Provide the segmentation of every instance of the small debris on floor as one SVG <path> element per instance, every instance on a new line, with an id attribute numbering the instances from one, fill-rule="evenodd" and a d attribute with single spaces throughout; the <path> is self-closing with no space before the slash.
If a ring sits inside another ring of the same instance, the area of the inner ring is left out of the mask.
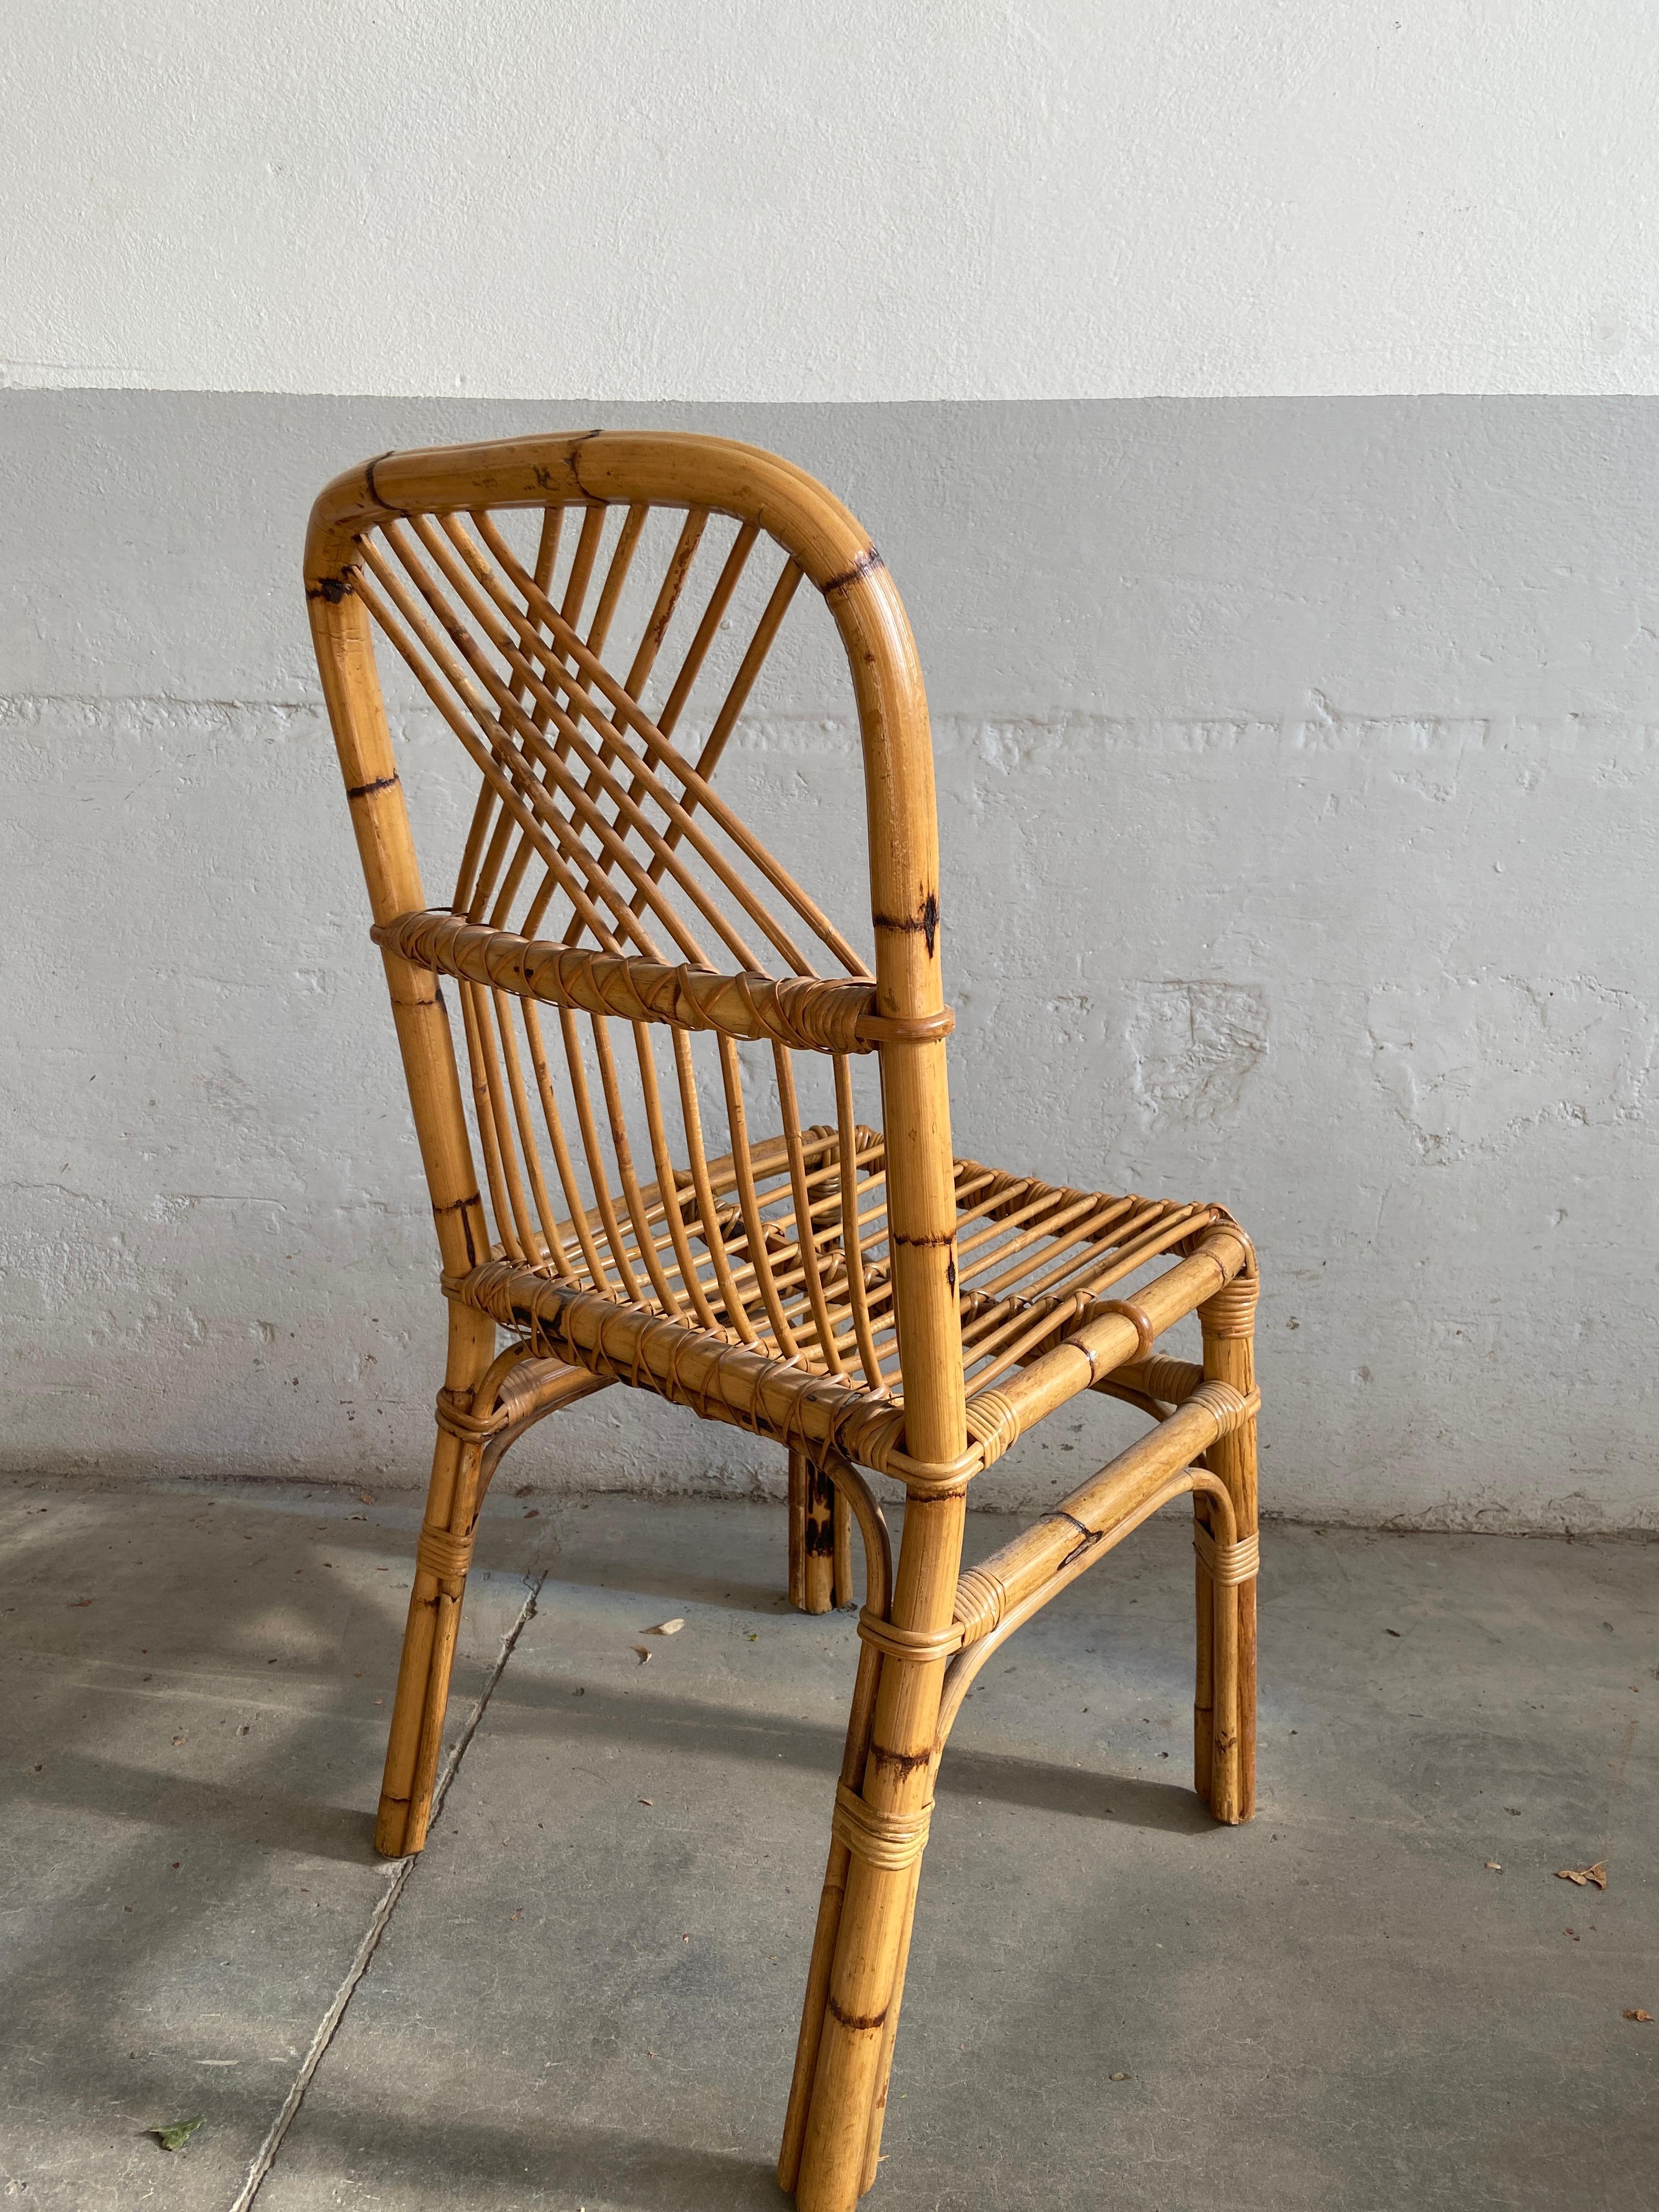
<path id="1" fill-rule="evenodd" d="M 1118 2071 L 1111 2073 L 1109 2078 L 1113 2081 L 1121 2081 L 1128 2080 L 1130 2076 L 1127 2071 Z"/>
<path id="2" fill-rule="evenodd" d="M 647 1797 L 641 1796 L 637 1799 L 637 1803 L 646 1807 L 653 1807 L 653 1801 Z"/>
<path id="3" fill-rule="evenodd" d="M 1498 1871 L 1504 1871 L 1501 1863 L 1488 1859 L 1484 1864 L 1487 1870 Z"/>
<path id="4" fill-rule="evenodd" d="M 173 2153 L 184 2148 L 192 2135 L 204 2124 L 204 2115 L 199 2115 L 189 2119 L 167 2125 L 149 2128 L 145 2132 L 154 2137 L 164 2149 Z"/>
<path id="5" fill-rule="evenodd" d="M 1650 2023 L 1653 2018 L 1652 2014 L 1641 2008 L 1625 2009 L 1622 2015 L 1625 2020 L 1639 2023 Z"/>
<path id="6" fill-rule="evenodd" d="M 680 1632 L 686 1625 L 684 1618 L 675 1617 L 642 1630 L 642 1633 L 663 1637 L 672 1637 Z"/>
<path id="7" fill-rule="evenodd" d="M 1566 1880 L 1580 1888 L 1591 1883 L 1603 1892 L 1607 1885 L 1606 1863 L 1597 1862 L 1594 1865 L 1582 1869 L 1564 1868 L 1557 1870 L 1556 1878 Z"/>
<path id="8" fill-rule="evenodd" d="M 647 1647 L 637 1644 L 631 1647 L 636 1655 L 639 1662 L 642 1665 L 649 1662 L 652 1654 Z"/>

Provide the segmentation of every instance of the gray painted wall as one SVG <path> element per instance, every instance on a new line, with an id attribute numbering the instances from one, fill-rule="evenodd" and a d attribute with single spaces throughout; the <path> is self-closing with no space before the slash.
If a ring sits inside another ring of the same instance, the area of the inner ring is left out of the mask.
<path id="1" fill-rule="evenodd" d="M 1227 1200 L 1257 1235 L 1264 1262 L 1265 1498 L 1298 1516 L 1464 1526 L 1658 1527 L 1650 1352 L 1655 1272 L 1653 865 L 1659 701 L 1659 402 L 1612 399 L 1314 399 L 635 408 L 161 394 L 0 393 L 4 678 L 0 813 L 9 933 L 1 1122 L 6 1464 L 422 1480 L 443 1332 L 429 1227 L 296 580 L 306 507 L 336 468 L 388 447 L 607 420 L 706 427 L 776 447 L 827 479 L 871 526 L 906 595 L 928 673 L 939 750 L 957 1149 L 1061 1179 Z M 541 1433 L 514 1462 L 544 1480 L 646 1486 L 772 1481 L 780 1462 L 745 1440 L 614 1391 Z M 854 764 L 843 696 L 811 657 L 793 661 L 732 766 L 743 804 L 779 837 L 831 816 Z M 1048 1494 L 1124 1433 L 1120 1410 L 1091 1402 L 1012 1454 L 978 1492 L 1002 1505 Z M 411 709 L 404 741 L 426 766 L 437 741 Z M 824 856 L 832 877 L 853 879 L 851 846 Z"/>

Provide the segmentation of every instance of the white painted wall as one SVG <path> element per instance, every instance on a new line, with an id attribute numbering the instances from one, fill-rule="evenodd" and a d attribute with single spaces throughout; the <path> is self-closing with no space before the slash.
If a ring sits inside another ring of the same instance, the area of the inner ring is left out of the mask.
<path id="1" fill-rule="evenodd" d="M 1469 1527 L 1659 1529 L 1653 1316 L 1658 1295 L 1659 405 L 1644 400 L 1303 400 L 641 410 L 784 450 L 841 490 L 873 532 L 908 601 L 927 671 L 938 753 L 954 1134 L 963 1152 L 1066 1183 L 1224 1200 L 1260 1241 L 1265 1499 L 1275 1512 Z M 101 392 L 0 398 L 0 581 L 12 696 L 0 697 L 0 883 L 7 892 L 0 1051 L 0 1466 L 413 1483 L 424 1476 L 443 1335 L 434 1240 L 298 583 L 303 515 L 320 480 L 374 450 L 546 426 L 545 406 Z M 856 933 L 861 856 L 845 671 L 780 653 L 722 773 L 729 794 Z M 620 1390 L 599 1397 L 519 1448 L 514 1478 L 645 1488 L 777 1481 L 781 1455 Z M 1031 1504 L 1134 1430 L 1123 1412 L 1093 1400 L 1038 1430 L 975 1487 L 980 1504 Z M 403 778 L 417 804 L 459 749 L 394 682 Z"/>
<path id="2" fill-rule="evenodd" d="M 805 6 L 797 0 L 15 0 L 6 12 L 0 377 L 12 385 L 660 399 L 873 398 L 1353 392 L 1646 392 L 1659 388 L 1658 31 L 1650 0 L 993 0 Z"/>

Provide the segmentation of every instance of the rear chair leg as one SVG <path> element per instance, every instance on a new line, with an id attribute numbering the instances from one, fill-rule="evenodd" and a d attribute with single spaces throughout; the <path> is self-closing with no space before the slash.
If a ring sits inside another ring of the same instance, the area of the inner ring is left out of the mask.
<path id="1" fill-rule="evenodd" d="M 484 1438 L 445 1424 L 441 1412 L 425 1514 L 420 1535 L 374 1836 L 375 1850 L 384 1857 L 397 1857 L 421 1850 L 426 1839 L 478 1498 Z M 465 1419 L 494 1358 L 495 1323 L 487 1317 L 452 1303 L 444 1406 Z"/>
<path id="2" fill-rule="evenodd" d="M 1215 1685 L 1215 1597 L 1213 1580 L 1195 1546 L 1194 1581 L 1196 1652 L 1194 1717 L 1194 1789 L 1206 1806 L 1212 1804 L 1214 1757 Z M 1205 1498 L 1200 1492 L 1194 1496 L 1194 1529 L 1212 1534 Z"/>
<path id="3" fill-rule="evenodd" d="M 816 1614 L 852 1605 L 851 1513 L 828 1474 L 812 1463 L 805 1454 L 792 1449 L 788 1455 L 788 1557 L 790 1602 L 799 1610 Z"/>
<path id="4" fill-rule="evenodd" d="M 1198 1692 L 1194 1735 L 1195 1784 L 1219 1820 L 1248 1821 L 1255 1809 L 1256 1682 L 1256 1577 L 1215 1589 L 1202 1564 L 1196 1572 L 1199 1628 Z M 1255 1389 L 1253 1333 L 1260 1279 L 1253 1270 L 1235 1279 L 1200 1309 L 1205 1378 L 1225 1382 L 1248 1397 Z M 1258 1531 L 1256 1421 L 1253 1414 L 1210 1448 L 1206 1462 L 1227 1487 L 1236 1518 L 1237 1540 L 1255 1540 Z M 1206 1692 L 1215 1710 L 1207 1789 L 1202 1779 Z M 1224 1715 L 1218 1690 L 1224 1669 L 1236 1682 L 1236 1715 Z M 1213 1636 L 1206 1638 L 1206 1614 L 1215 1623 Z"/>

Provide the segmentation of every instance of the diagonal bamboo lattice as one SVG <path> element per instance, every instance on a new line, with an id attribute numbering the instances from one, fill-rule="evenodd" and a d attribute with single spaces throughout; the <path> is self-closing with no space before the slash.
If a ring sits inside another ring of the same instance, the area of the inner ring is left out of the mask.
<path id="1" fill-rule="evenodd" d="M 313 630 L 388 983 L 437 1230 L 450 1344 L 375 1840 L 388 1856 L 423 1845 L 476 1518 L 504 1450 L 548 1413 L 619 1382 L 771 1439 L 789 1455 L 789 1594 L 808 1612 L 852 1601 L 852 1527 L 865 1553 L 861 1644 L 778 2176 L 808 2212 L 844 2212 L 873 2181 L 934 1771 L 973 1675 L 1023 1621 L 1164 1504 L 1193 1498 L 1196 1561 L 1195 1787 L 1220 1821 L 1248 1819 L 1253 1803 L 1256 1523 L 1252 1247 L 1224 1208 L 1053 1186 L 951 1152 L 933 763 L 921 678 L 899 595 L 863 531 L 822 487 L 774 455 L 707 437 L 593 433 L 385 456 L 331 484 L 314 507 L 305 566 Z M 715 783 L 793 608 L 825 608 L 850 675 L 862 752 L 872 963 Z M 1146 1435 L 988 1561 L 960 1570 L 967 1486 L 1028 1429 L 1085 1389 L 1117 1396 L 1152 1418 Z M 376 633 L 459 748 L 471 799 L 447 824 L 454 875 L 447 905 L 428 906 L 375 655 Z M 896 1562 L 869 1474 L 902 1484 L 908 1505 Z M 1197 1311 L 1202 1365 L 1156 1350 L 1164 1331 Z"/>

